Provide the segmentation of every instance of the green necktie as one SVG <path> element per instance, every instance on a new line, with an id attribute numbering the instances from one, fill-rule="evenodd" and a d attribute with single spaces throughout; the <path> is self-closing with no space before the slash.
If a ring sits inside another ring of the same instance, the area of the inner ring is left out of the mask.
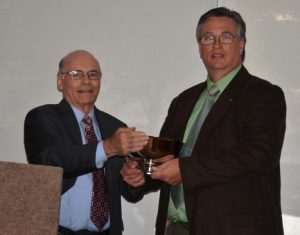
<path id="1" fill-rule="evenodd" d="M 191 154 L 198 136 L 201 128 L 209 112 L 213 106 L 216 97 L 219 92 L 218 88 L 216 85 L 212 85 L 208 92 L 208 95 L 206 96 L 204 104 L 201 110 L 198 114 L 194 123 L 192 127 L 186 142 L 182 147 L 179 153 L 179 157 L 189 157 Z M 184 202 L 183 193 L 183 186 L 181 182 L 179 185 L 173 186 L 171 188 L 171 196 L 174 204 L 177 209 L 179 207 L 178 206 Z"/>

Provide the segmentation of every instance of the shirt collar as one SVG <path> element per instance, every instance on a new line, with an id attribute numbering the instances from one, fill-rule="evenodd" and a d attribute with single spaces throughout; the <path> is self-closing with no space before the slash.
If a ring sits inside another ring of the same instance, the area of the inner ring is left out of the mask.
<path id="1" fill-rule="evenodd" d="M 242 65 L 240 65 L 223 77 L 216 83 L 214 83 L 210 78 L 208 74 L 207 79 L 207 85 L 208 91 L 213 84 L 217 85 L 217 86 L 220 91 L 221 94 L 236 75 L 239 71 L 240 70 Z"/>
<path id="2" fill-rule="evenodd" d="M 85 115 L 85 113 L 84 113 L 80 110 L 74 106 L 71 105 L 71 107 L 76 117 L 77 122 L 80 123 L 84 117 Z M 94 108 L 88 113 L 88 117 L 89 115 L 92 119 L 94 123 L 95 117 L 95 113 Z"/>

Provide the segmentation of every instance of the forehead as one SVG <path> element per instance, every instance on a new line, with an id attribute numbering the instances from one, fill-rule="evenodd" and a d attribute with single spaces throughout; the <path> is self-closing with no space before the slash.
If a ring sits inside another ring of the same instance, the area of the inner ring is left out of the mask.
<path id="1" fill-rule="evenodd" d="M 228 17 L 210 17 L 208 20 L 203 23 L 201 31 L 202 34 L 209 33 L 220 34 L 226 32 L 230 32 L 234 34 L 236 34 L 237 30 L 237 26 L 236 22 L 232 19 Z"/>
<path id="2" fill-rule="evenodd" d="M 97 61 L 92 55 L 85 53 L 76 53 L 68 55 L 65 59 L 65 66 L 63 66 L 67 69 L 71 69 L 82 70 L 84 71 L 87 70 L 100 70 L 99 65 Z"/>

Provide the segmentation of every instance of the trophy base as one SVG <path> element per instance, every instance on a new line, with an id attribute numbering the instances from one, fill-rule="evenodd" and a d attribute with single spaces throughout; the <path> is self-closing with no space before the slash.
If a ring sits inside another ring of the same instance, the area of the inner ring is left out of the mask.
<path id="1" fill-rule="evenodd" d="M 148 159 L 144 157 L 135 156 L 131 155 L 130 158 L 132 160 L 136 161 L 139 169 L 143 170 L 143 172 L 147 175 L 151 175 L 152 173 L 152 168 L 153 166 L 157 166 L 158 164 L 153 162 L 153 159 Z"/>
<path id="2" fill-rule="evenodd" d="M 144 167 L 145 173 L 145 174 L 150 175 L 152 174 L 152 168 L 153 166 L 157 166 L 158 164 L 153 162 L 153 160 L 151 159 L 147 159 L 146 158 Z"/>

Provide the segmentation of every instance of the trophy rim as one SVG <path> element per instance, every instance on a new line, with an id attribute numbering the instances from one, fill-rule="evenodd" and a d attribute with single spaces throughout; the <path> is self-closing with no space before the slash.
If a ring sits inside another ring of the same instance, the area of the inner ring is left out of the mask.
<path id="1" fill-rule="evenodd" d="M 176 155 L 179 151 L 181 145 L 181 141 L 176 140 L 166 137 L 161 137 L 149 136 L 149 139 L 147 144 L 140 152 L 143 157 L 147 159 L 155 159 L 163 157 L 167 155 L 173 154 Z"/>

